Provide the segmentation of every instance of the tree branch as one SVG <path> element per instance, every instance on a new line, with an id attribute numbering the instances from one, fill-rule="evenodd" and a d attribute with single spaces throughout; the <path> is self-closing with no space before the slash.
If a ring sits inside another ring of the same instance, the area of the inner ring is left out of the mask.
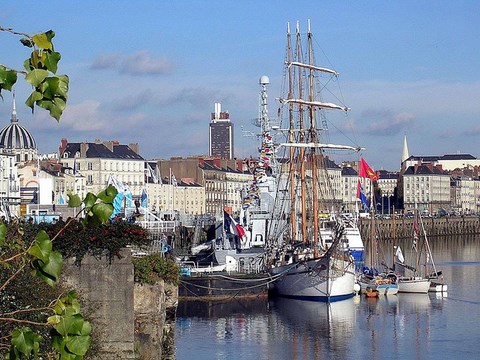
<path id="1" fill-rule="evenodd" d="M 25 263 L 13 274 L 12 274 L 0 288 L 0 292 L 3 291 L 3 290 L 13 278 L 19 274 L 17 273 L 21 273 L 20 272 L 26 265 L 26 263 Z"/>
<path id="2" fill-rule="evenodd" d="M 41 323 L 27 320 L 23 320 L 12 318 L 0 318 L 0 322 L 3 321 L 8 322 L 12 322 L 26 324 L 41 326 L 51 326 L 47 323 Z"/>
<path id="3" fill-rule="evenodd" d="M 18 74 L 21 74 L 26 76 L 28 73 L 26 71 L 14 69 L 3 64 L 0 64 L 0 67 L 4 67 L 6 69 L 10 71 L 12 71 Z"/>
<path id="4" fill-rule="evenodd" d="M 0 31 L 8 32 L 12 34 L 17 35 L 24 36 L 30 39 L 32 39 L 32 37 L 28 34 L 16 31 L 11 28 L 7 28 L 0 26 Z"/>

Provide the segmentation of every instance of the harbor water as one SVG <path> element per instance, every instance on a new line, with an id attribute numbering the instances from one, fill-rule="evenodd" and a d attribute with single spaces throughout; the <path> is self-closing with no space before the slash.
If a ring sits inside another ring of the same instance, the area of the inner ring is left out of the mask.
<path id="1" fill-rule="evenodd" d="M 179 304 L 175 327 L 175 356 L 176 360 L 231 359 L 241 360 L 262 359 L 269 360 L 310 359 L 480 359 L 480 283 L 477 277 L 480 273 L 480 237 L 459 237 L 438 237 L 429 239 L 437 269 L 442 271 L 448 284 L 448 293 L 410 294 L 401 294 L 370 298 L 359 296 L 331 304 L 285 299 L 232 300 L 223 302 L 188 302 Z M 407 241 L 402 244 L 406 259 L 412 250 L 410 245 Z"/>

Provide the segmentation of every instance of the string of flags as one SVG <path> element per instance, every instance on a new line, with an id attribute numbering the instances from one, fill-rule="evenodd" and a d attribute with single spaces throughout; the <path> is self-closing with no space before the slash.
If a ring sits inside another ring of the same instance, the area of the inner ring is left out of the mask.
<path id="1" fill-rule="evenodd" d="M 266 181 L 267 171 L 270 167 L 272 159 L 273 151 L 273 140 L 271 134 L 267 131 L 262 134 L 262 140 L 261 145 L 259 149 L 259 156 L 258 161 L 253 171 L 253 178 L 252 182 L 248 188 L 246 195 L 244 199 L 244 208 L 247 208 L 258 201 L 260 192 L 258 184 Z"/>

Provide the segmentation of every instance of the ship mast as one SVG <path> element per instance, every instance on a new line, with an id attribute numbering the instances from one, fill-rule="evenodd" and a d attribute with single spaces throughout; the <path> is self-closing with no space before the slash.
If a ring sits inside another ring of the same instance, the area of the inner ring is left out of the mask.
<path id="1" fill-rule="evenodd" d="M 299 157 L 298 161 L 300 164 L 300 174 L 301 196 L 301 231 L 303 244 L 307 242 L 307 216 L 306 193 L 306 171 L 305 152 L 305 148 L 301 147 L 299 150 Z M 299 104 L 298 110 L 299 118 L 299 137 L 298 142 L 302 144 L 307 141 L 305 132 L 303 104 Z M 302 60 L 301 36 L 299 23 L 297 20 L 296 33 L 296 56 L 297 60 Z M 297 73 L 298 89 L 299 98 L 303 100 L 303 90 L 304 86 L 303 81 L 303 74 L 300 68 Z"/>
<path id="2" fill-rule="evenodd" d="M 289 161 L 290 193 L 290 205 L 291 209 L 290 213 L 291 229 L 291 237 L 290 241 L 293 243 L 296 239 L 296 222 L 295 199 L 295 174 L 294 159 L 295 151 L 294 147 L 290 147 L 289 152 Z M 289 143 L 294 143 L 294 118 L 293 103 L 289 103 Z M 289 64 L 292 60 L 291 36 L 290 29 L 290 24 L 287 22 L 287 60 Z M 290 67 L 288 67 L 288 100 L 293 99 L 293 69 Z"/>
<path id="3" fill-rule="evenodd" d="M 312 181 L 313 203 L 313 221 L 314 237 L 313 241 L 315 245 L 319 244 L 319 232 L 318 209 L 318 197 L 317 186 L 318 182 L 317 165 L 317 153 L 314 147 L 312 154 L 311 163 L 312 161 Z M 311 143 L 317 143 L 318 139 L 317 138 L 315 115 L 315 107 L 309 106 L 310 128 Z M 308 76 L 309 84 L 309 101 L 314 101 L 314 68 L 309 66 L 309 78 Z M 308 44 L 309 55 L 308 63 L 312 66 L 314 63 L 313 54 L 312 35 L 310 27 L 310 21 L 308 21 Z M 315 252 L 318 251 L 316 246 L 314 246 Z"/>

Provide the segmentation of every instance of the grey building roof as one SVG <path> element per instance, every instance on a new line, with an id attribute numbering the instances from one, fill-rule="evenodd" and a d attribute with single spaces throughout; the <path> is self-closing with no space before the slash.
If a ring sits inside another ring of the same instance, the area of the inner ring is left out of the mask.
<path id="1" fill-rule="evenodd" d="M 88 147 L 86 154 L 86 158 L 105 158 L 120 159 L 141 160 L 145 160 L 140 155 L 136 153 L 127 145 L 123 145 L 119 144 L 113 146 L 113 152 L 103 144 L 97 143 L 87 143 Z M 62 156 L 64 158 L 74 158 L 76 153 L 80 151 L 81 143 L 68 143 Z"/>

